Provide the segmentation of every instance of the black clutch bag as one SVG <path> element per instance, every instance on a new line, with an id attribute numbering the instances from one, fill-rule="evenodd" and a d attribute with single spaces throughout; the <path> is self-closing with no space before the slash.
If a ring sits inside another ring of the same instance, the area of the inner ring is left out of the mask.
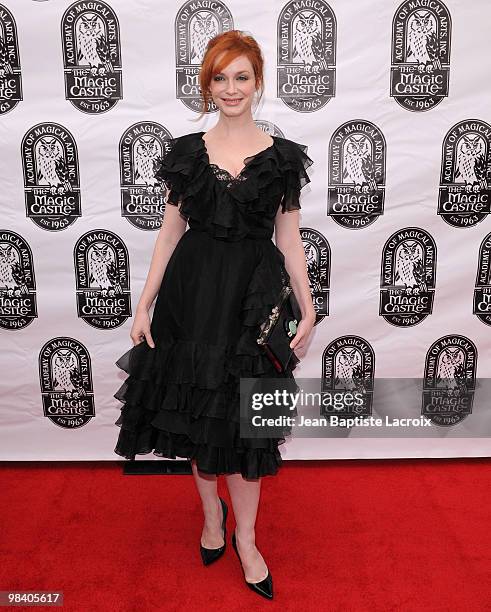
<path id="1" fill-rule="evenodd" d="M 261 324 L 261 331 L 257 341 L 264 351 L 266 355 L 271 361 L 277 372 L 284 373 L 294 354 L 294 350 L 289 346 L 291 341 L 296 334 L 298 324 L 301 319 L 301 312 L 293 291 L 289 285 L 284 285 L 277 302 L 272 309 L 268 319 Z M 298 363 L 298 358 L 294 360 Z"/>

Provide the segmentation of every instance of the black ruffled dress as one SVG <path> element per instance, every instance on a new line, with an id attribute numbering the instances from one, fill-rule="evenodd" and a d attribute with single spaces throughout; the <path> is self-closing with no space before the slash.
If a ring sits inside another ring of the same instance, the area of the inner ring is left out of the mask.
<path id="1" fill-rule="evenodd" d="M 159 457 L 196 459 L 198 470 L 212 474 L 241 473 L 246 479 L 276 474 L 283 461 L 278 447 L 286 438 L 247 439 L 239 436 L 239 383 L 241 377 L 279 377 L 256 341 L 260 324 L 266 319 L 280 292 L 284 278 L 289 279 L 283 254 L 272 241 L 275 216 L 281 204 L 283 211 L 299 209 L 300 189 L 310 181 L 306 169 L 314 162 L 307 156 L 307 146 L 274 135 L 271 146 L 244 160 L 245 166 L 236 178 L 210 162 L 201 131 L 174 138 L 156 174 L 169 187 L 168 204 L 177 205 L 190 224 L 169 259 L 155 304 L 151 327 L 155 348 L 150 348 L 145 341 L 132 347 L 115 364 L 129 375 L 114 397 L 124 403 L 116 423 L 120 428 L 115 453 L 127 459 L 135 459 L 135 455 L 153 453 Z M 289 371 L 280 376 L 293 378 L 292 371 L 299 361 L 294 353 Z"/>

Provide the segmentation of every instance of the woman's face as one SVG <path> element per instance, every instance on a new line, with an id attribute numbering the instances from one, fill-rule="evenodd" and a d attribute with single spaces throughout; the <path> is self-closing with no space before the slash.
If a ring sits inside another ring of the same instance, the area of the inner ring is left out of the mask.
<path id="1" fill-rule="evenodd" d="M 228 116 L 237 116 L 250 111 L 256 89 L 255 88 L 255 77 L 252 65 L 246 56 L 239 56 L 225 67 L 222 72 L 215 74 L 212 78 L 210 84 L 210 91 L 214 102 L 221 112 Z"/>

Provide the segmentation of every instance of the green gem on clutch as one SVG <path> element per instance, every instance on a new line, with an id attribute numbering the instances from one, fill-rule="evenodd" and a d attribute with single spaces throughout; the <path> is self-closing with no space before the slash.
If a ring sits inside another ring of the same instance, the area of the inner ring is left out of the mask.
<path id="1" fill-rule="evenodd" d="M 297 331 L 297 323 L 298 323 L 296 319 L 293 319 L 288 322 L 289 333 L 293 335 L 295 335 Z"/>

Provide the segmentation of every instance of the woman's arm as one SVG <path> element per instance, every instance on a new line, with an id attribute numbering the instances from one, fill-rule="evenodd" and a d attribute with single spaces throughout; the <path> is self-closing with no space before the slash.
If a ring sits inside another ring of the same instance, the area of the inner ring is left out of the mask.
<path id="1" fill-rule="evenodd" d="M 276 245 L 285 257 L 285 266 L 290 277 L 291 285 L 300 308 L 303 317 L 295 337 L 290 345 L 293 348 L 302 348 L 305 344 L 316 319 L 316 315 L 311 295 L 304 248 L 302 242 L 299 229 L 299 214 L 298 210 L 282 212 L 281 205 L 275 219 L 275 239 Z"/>
<path id="2" fill-rule="evenodd" d="M 167 264 L 178 242 L 186 230 L 187 220 L 181 215 L 178 207 L 171 204 L 166 204 L 162 225 L 157 237 L 147 278 L 136 310 L 141 310 L 148 311 L 158 293 Z"/>

